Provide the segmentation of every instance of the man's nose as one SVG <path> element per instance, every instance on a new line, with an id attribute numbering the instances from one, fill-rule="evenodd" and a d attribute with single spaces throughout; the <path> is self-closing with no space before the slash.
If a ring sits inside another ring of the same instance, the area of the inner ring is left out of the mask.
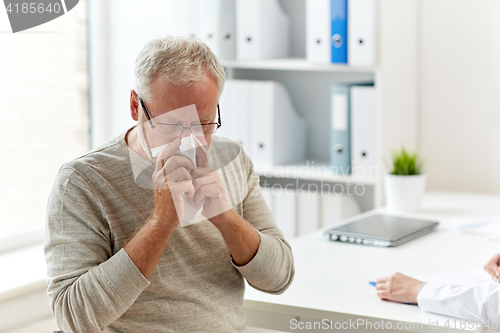
<path id="1" fill-rule="evenodd" d="M 180 138 L 189 137 L 191 134 L 191 127 L 184 127 L 179 136 Z"/>

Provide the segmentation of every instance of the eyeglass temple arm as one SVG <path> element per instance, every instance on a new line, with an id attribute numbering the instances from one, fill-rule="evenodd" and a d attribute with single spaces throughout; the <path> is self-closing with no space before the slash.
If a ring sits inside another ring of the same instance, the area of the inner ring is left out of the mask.
<path id="1" fill-rule="evenodd" d="M 154 129 L 155 127 L 152 123 L 151 119 L 145 106 L 142 99 L 138 96 L 138 98 L 144 113 L 145 113 L 147 119 L 151 127 Z"/>
<path id="2" fill-rule="evenodd" d="M 219 104 L 218 102 L 217 107 L 218 115 L 217 128 L 220 128 L 221 126 L 221 120 L 220 109 Z"/>

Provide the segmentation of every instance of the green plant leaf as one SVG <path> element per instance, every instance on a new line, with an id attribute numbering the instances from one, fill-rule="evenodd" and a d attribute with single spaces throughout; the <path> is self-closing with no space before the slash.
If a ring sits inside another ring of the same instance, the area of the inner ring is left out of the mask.
<path id="1" fill-rule="evenodd" d="M 392 163 L 392 170 L 389 174 L 398 175 L 417 175 L 421 174 L 424 164 L 424 163 L 417 152 L 410 152 L 403 146 L 398 150 L 394 150 L 391 157 Z"/>

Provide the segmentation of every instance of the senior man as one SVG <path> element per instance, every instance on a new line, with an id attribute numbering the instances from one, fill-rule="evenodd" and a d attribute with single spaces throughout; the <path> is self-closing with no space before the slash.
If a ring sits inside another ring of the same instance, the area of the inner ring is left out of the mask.
<path id="1" fill-rule="evenodd" d="M 205 44 L 192 38 L 169 37 L 148 42 L 136 60 L 136 86 L 130 96 L 130 113 L 137 124 L 106 144 L 62 166 L 55 181 L 48 203 L 46 243 L 45 247 L 51 305 L 58 324 L 66 332 L 238 332 L 245 328 L 243 309 L 244 279 L 255 289 L 279 295 L 289 287 L 294 275 L 293 259 L 290 247 L 277 227 L 261 195 L 258 178 L 248 157 L 240 149 L 233 155 L 229 146 L 240 147 L 226 139 L 212 135 L 222 123 L 217 101 L 223 89 L 225 74 L 219 61 Z M 184 141 L 194 143 L 195 156 L 180 149 Z M 187 218 L 186 226 L 182 226 L 190 207 L 201 210 Z"/>

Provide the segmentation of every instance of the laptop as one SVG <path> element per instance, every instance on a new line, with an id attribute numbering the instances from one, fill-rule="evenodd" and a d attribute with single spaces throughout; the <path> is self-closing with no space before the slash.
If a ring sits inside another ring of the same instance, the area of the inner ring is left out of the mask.
<path id="1" fill-rule="evenodd" d="M 337 227 L 327 230 L 324 234 L 329 235 L 330 241 L 336 241 L 364 245 L 382 247 L 394 247 L 433 231 L 439 223 L 434 221 L 416 219 L 382 214 L 378 213 L 373 215 L 356 218 L 347 223 Z"/>

